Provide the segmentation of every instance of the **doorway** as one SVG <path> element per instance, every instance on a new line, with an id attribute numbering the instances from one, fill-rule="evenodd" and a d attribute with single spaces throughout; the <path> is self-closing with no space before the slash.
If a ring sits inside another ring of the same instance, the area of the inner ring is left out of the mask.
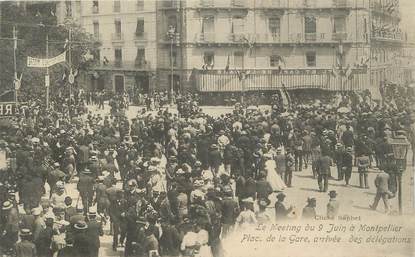
<path id="1" fill-rule="evenodd" d="M 115 75 L 114 78 L 115 88 L 115 92 L 119 94 L 123 94 L 124 92 L 124 76 L 122 75 Z"/>
<path id="2" fill-rule="evenodd" d="M 173 89 L 175 93 L 176 91 L 176 93 L 180 91 L 180 75 L 178 75 L 174 74 L 173 77 L 173 81 L 171 79 L 171 75 L 168 76 L 169 80 L 169 89 L 171 89 L 171 83 L 173 82 Z"/>
<path id="3" fill-rule="evenodd" d="M 146 74 L 137 74 L 135 77 L 135 83 L 136 87 L 135 90 L 139 92 L 144 94 L 148 94 L 149 92 L 149 76 Z"/>

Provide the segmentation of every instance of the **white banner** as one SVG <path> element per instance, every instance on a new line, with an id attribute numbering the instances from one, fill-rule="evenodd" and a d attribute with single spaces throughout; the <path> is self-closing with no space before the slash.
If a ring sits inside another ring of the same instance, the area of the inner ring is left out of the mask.
<path id="1" fill-rule="evenodd" d="M 58 63 L 65 62 L 66 60 L 66 51 L 63 52 L 63 53 L 53 58 L 49 59 L 48 60 L 48 65 L 49 67 L 54 65 Z"/>
<path id="2" fill-rule="evenodd" d="M 27 67 L 31 67 L 44 68 L 48 67 L 48 59 L 42 59 L 30 57 L 28 57 L 27 60 Z"/>
<path id="3" fill-rule="evenodd" d="M 55 57 L 48 59 L 44 59 L 29 57 L 28 55 L 27 62 L 27 67 L 31 67 L 44 68 L 49 67 L 61 62 L 65 62 L 66 60 L 66 51 L 61 54 Z"/>

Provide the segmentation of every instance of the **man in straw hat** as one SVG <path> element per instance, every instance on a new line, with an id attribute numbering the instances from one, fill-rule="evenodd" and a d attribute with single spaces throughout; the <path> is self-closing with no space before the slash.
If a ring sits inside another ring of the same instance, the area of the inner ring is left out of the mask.
<path id="1" fill-rule="evenodd" d="M 89 245 L 91 257 L 98 257 L 99 250 L 100 246 L 100 236 L 104 235 L 102 224 L 101 222 L 97 221 L 96 216 L 97 214 L 95 208 L 90 207 L 88 214 L 88 220 L 87 224 L 86 235 L 90 244 Z"/>
<path id="2" fill-rule="evenodd" d="M 0 244 L 2 248 L 7 250 L 11 249 L 18 239 L 19 224 L 18 223 L 19 219 L 17 210 L 10 201 L 5 201 L 2 206 L 2 214 L 6 222 L 2 228 L 2 234 L 0 239 Z"/>
<path id="3" fill-rule="evenodd" d="M 16 253 L 16 257 L 37 257 L 38 255 L 37 253 L 35 244 L 31 241 L 32 235 L 31 231 L 28 229 L 23 229 L 20 231 L 20 235 L 21 241 L 16 244 L 15 249 Z"/>

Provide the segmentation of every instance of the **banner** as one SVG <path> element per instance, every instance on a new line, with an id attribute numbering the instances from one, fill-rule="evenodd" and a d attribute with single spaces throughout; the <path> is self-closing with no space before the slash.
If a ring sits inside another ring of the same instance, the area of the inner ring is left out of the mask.
<path id="1" fill-rule="evenodd" d="M 27 62 L 27 67 L 29 67 L 44 68 L 49 67 L 61 62 L 65 62 L 66 60 L 66 51 L 61 54 L 55 57 L 48 59 L 44 59 L 29 57 L 28 55 Z"/>

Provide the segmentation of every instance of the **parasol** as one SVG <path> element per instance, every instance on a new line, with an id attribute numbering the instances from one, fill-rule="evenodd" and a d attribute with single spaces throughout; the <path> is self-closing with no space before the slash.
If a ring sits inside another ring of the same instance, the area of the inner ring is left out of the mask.
<path id="1" fill-rule="evenodd" d="M 291 114 L 288 112 L 283 112 L 285 113 L 281 113 L 280 116 L 283 117 L 287 117 Z"/>

